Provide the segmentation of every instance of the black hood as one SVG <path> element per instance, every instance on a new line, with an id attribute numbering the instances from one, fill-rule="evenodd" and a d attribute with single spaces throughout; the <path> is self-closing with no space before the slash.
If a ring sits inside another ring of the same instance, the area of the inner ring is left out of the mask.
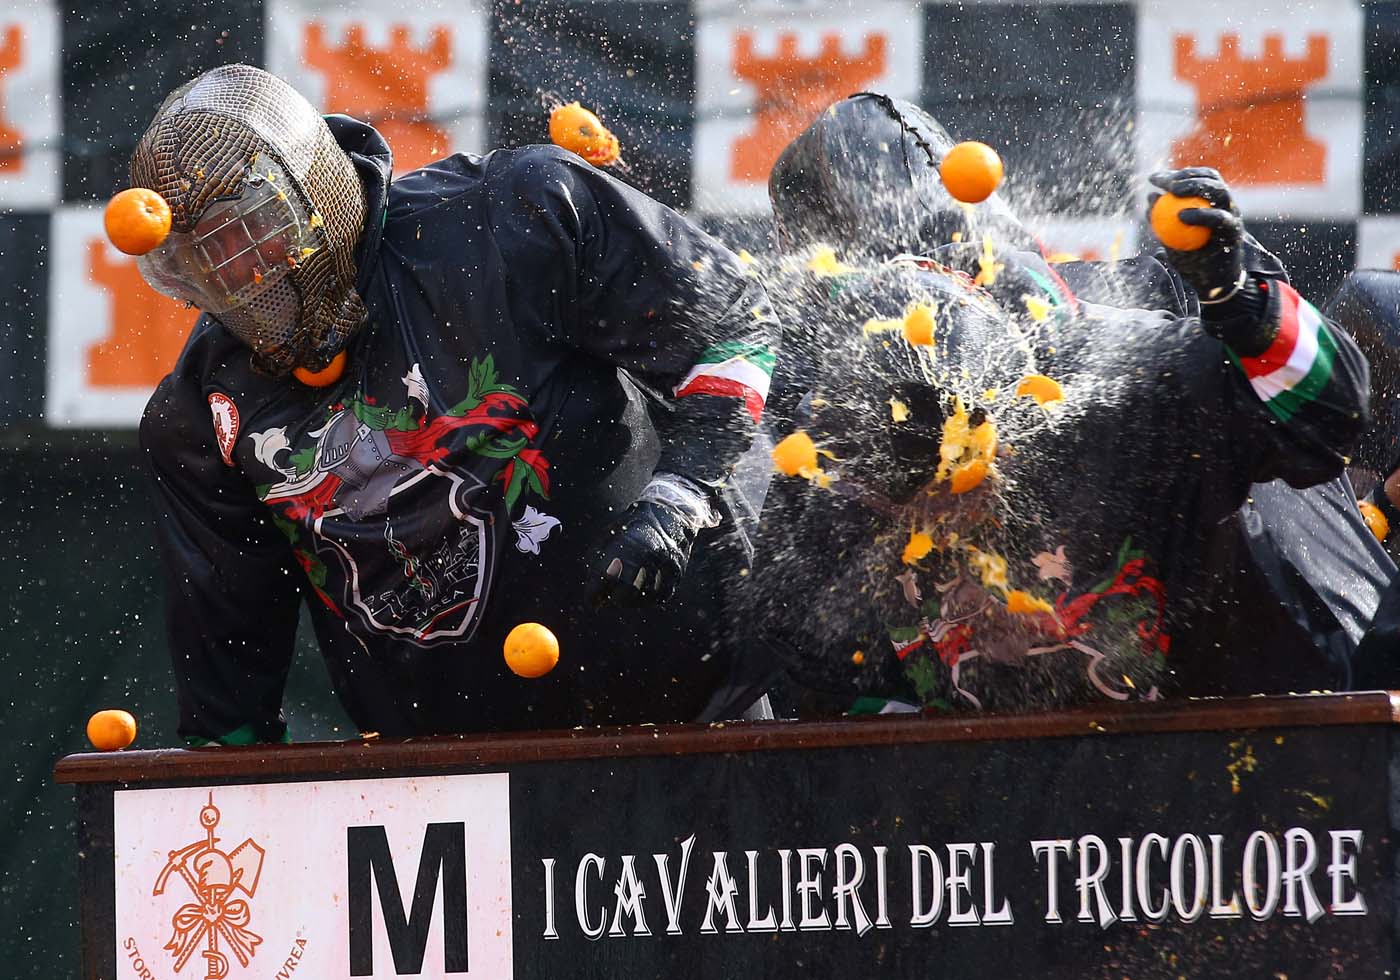
<path id="1" fill-rule="evenodd" d="M 1382 270 L 1363 270 L 1349 274 L 1323 311 L 1350 334 L 1369 362 L 1371 387 L 1371 424 L 1357 445 L 1355 461 L 1383 476 L 1393 471 L 1400 462 L 1400 273 Z"/>
<path id="2" fill-rule="evenodd" d="M 843 255 L 880 259 L 902 253 L 923 254 L 956 240 L 976 240 L 986 231 L 1002 245 L 1028 246 L 1029 238 L 997 194 L 971 210 L 953 199 L 944 188 L 937 169 L 954 142 L 946 130 L 916 104 L 878 94 L 860 93 L 830 106 L 783 152 L 770 175 L 769 192 L 780 241 L 785 250 L 795 251 L 820 242 L 835 246 Z"/>
<path id="3" fill-rule="evenodd" d="M 388 205 L 388 188 L 392 174 L 392 151 L 384 137 L 370 125 L 346 115 L 334 114 L 324 117 L 336 142 L 351 160 L 364 188 L 366 206 L 364 231 L 356 249 L 357 291 L 363 296 L 368 286 L 369 276 L 377 258 Z"/>

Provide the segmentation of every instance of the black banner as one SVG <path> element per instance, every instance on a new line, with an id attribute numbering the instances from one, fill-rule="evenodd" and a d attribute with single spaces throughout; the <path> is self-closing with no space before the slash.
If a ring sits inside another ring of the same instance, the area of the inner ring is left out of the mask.
<path id="1" fill-rule="evenodd" d="M 514 978 L 913 977 L 947 976 L 1175 980 L 1180 977 L 1380 977 L 1391 968 L 1394 905 L 1387 773 L 1395 737 L 1386 725 L 935 742 L 452 767 L 453 773 L 508 772 L 510 900 L 472 891 L 484 856 L 478 843 L 491 816 L 488 796 L 447 816 L 428 806 L 391 830 L 336 813 L 316 814 L 313 783 L 282 784 L 330 836 L 344 835 L 344 869 L 311 864 L 316 879 L 348 883 L 347 897 L 328 910 L 309 894 L 288 921 L 269 921 L 264 891 L 249 892 L 254 926 L 278 946 L 279 928 L 324 960 L 340 942 L 353 976 L 475 974 L 469 937 L 500 936 L 509 914 Z M 169 958 L 110 922 L 121 901 L 150 902 L 149 888 L 113 875 L 113 853 L 122 853 L 121 817 L 113 839 L 110 784 L 83 791 L 84 927 L 89 964 L 105 977 L 120 957 L 146 957 L 154 970 Z M 268 855 L 281 862 L 271 827 L 244 814 L 218 833 Z M 354 788 L 376 813 L 403 808 L 389 783 L 377 803 L 371 781 Z M 207 796 L 231 815 L 250 780 L 239 779 Z M 559 737 L 532 750 L 546 755 L 569 744 Z M 400 787 L 411 767 L 384 770 Z"/>

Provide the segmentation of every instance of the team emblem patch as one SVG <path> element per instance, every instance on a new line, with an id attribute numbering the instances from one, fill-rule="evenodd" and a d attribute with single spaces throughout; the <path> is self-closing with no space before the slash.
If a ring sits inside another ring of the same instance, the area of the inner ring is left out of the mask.
<path id="1" fill-rule="evenodd" d="M 239 431 L 239 413 L 232 399 L 222 393 L 216 392 L 209 396 L 208 401 L 212 416 L 213 428 L 219 450 L 226 465 L 234 466 L 233 453 Z"/>

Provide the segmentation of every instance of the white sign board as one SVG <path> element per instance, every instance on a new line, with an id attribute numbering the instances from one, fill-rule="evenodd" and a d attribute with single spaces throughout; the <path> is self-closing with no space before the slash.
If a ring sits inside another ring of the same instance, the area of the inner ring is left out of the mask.
<path id="1" fill-rule="evenodd" d="M 44 0 L 9 0 L 0 7 L 0 206 L 24 210 L 42 210 L 58 201 L 61 172 L 59 145 L 61 99 L 59 41 L 59 20 L 56 7 Z"/>
<path id="2" fill-rule="evenodd" d="M 507 980 L 513 977 L 509 775 L 495 774 L 117 791 L 114 795 L 115 881 L 115 939 L 121 977 L 181 978 L 360 977 L 391 978 L 405 974 Z"/>
<path id="3" fill-rule="evenodd" d="M 54 211 L 51 219 L 49 324 L 45 415 L 49 425 L 124 428 L 137 426 L 151 393 L 175 364 L 199 312 L 153 291 L 142 279 L 134 258 L 118 252 L 105 237 L 102 205 L 68 205 Z"/>

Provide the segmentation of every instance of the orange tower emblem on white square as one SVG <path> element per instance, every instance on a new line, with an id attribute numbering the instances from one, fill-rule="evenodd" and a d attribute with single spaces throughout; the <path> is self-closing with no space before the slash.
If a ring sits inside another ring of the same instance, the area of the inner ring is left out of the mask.
<path id="1" fill-rule="evenodd" d="M 430 113 L 429 82 L 453 65 L 450 29 L 440 26 L 433 29 L 425 45 L 414 45 L 407 25 L 392 26 L 387 45 L 369 44 L 363 25 L 350 26 L 341 44 L 329 45 L 323 23 L 309 22 L 303 28 L 303 62 L 320 73 L 326 84 L 325 108 L 329 111 L 346 113 L 367 120 L 382 132 L 394 153 L 396 171 L 411 170 L 445 156 L 450 146 L 447 132 L 436 124 Z"/>
<path id="2" fill-rule="evenodd" d="M 1226 178 L 1247 185 L 1290 184 L 1322 184 L 1326 178 L 1327 147 L 1305 131 L 1304 104 L 1307 87 L 1325 78 L 1329 69 L 1329 40 L 1321 34 L 1309 34 L 1303 58 L 1286 57 L 1280 34 L 1265 34 L 1261 57 L 1241 58 L 1239 34 L 1221 34 L 1218 56 L 1200 58 L 1193 36 L 1175 35 L 1174 76 L 1196 89 L 1198 126 L 1191 134 L 1173 143 L 1172 158 L 1181 167 L 1205 163 L 1218 168 Z"/>
<path id="3" fill-rule="evenodd" d="M 22 29 L 17 23 L 8 26 L 0 36 L 0 173 L 18 171 L 23 165 L 23 142 L 21 133 L 6 123 L 5 115 L 4 86 L 5 76 L 23 65 L 24 47 Z"/>
<path id="4" fill-rule="evenodd" d="M 798 36 L 793 33 L 780 34 L 776 54 L 767 56 L 755 53 L 753 31 L 743 31 L 734 36 L 733 75 L 751 84 L 756 92 L 752 127 L 733 143 L 730 178 L 736 181 L 766 183 L 770 170 L 785 146 L 803 130 L 826 106 L 859 90 L 886 72 L 887 46 L 884 35 L 866 34 L 861 52 L 853 57 L 842 54 L 842 37 L 836 33 L 823 34 L 818 55 L 806 58 L 798 54 Z"/>

